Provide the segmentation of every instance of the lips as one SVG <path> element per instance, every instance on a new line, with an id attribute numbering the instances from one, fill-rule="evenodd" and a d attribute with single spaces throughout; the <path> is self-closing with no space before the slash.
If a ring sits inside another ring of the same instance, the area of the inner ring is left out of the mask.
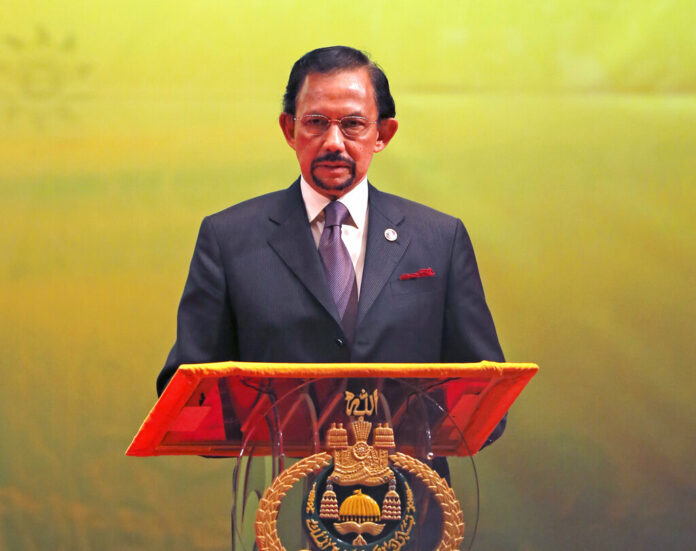
<path id="1" fill-rule="evenodd" d="M 350 164 L 343 162 L 321 162 L 316 164 L 317 168 L 340 169 L 341 168 L 348 169 L 352 168 Z"/>
<path id="2" fill-rule="evenodd" d="M 352 171 L 355 164 L 351 159 L 347 159 L 342 157 L 340 152 L 331 152 L 315 159 L 312 163 L 312 168 L 337 169 L 347 169 Z"/>

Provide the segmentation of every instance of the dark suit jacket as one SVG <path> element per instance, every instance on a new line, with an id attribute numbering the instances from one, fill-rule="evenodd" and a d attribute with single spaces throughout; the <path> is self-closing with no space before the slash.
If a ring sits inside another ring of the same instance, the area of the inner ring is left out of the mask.
<path id="1" fill-rule="evenodd" d="M 178 313 L 177 340 L 156 383 L 160 394 L 180 364 L 233 360 L 261 362 L 415 362 L 428 363 L 450 362 L 505 361 L 485 299 L 471 242 L 461 221 L 419 204 L 369 187 L 368 234 L 354 343 L 347 343 L 311 232 L 298 181 L 289 188 L 240 203 L 203 220 Z M 401 280 L 400 275 L 431 267 L 435 276 Z M 396 241 L 388 241 L 383 233 L 390 227 L 398 233 Z"/>

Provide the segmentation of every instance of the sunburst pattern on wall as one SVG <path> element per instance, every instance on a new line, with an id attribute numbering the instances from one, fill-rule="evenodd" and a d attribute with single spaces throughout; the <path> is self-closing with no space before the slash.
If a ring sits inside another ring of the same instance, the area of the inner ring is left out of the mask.
<path id="1" fill-rule="evenodd" d="M 10 33 L 0 37 L 0 105 L 6 122 L 18 124 L 28 122 L 38 129 L 44 129 L 50 124 L 58 121 L 71 122 L 76 120 L 78 104 L 89 97 L 87 86 L 89 76 L 92 72 L 92 67 L 78 56 L 75 37 L 70 33 L 60 39 L 55 39 L 45 28 L 37 27 L 33 37 L 27 39 Z"/>

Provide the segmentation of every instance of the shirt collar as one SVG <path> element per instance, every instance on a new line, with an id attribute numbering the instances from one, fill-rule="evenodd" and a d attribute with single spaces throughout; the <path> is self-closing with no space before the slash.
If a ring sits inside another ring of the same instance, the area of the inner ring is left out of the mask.
<path id="1" fill-rule="evenodd" d="M 368 200 L 368 193 L 367 176 L 355 187 L 338 199 L 348 210 L 351 218 L 357 228 L 362 228 L 365 224 Z M 301 191 L 307 214 L 310 223 L 313 223 L 317 217 L 323 217 L 323 210 L 330 201 L 329 199 L 312 188 L 301 175 Z"/>

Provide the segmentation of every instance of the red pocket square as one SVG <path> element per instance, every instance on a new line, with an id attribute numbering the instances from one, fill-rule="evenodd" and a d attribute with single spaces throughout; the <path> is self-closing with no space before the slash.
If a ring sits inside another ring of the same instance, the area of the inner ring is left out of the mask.
<path id="1" fill-rule="evenodd" d="M 427 268 L 423 268 L 414 273 L 405 273 L 400 276 L 400 280 L 415 279 L 415 278 L 430 277 L 435 276 L 435 272 L 429 267 Z"/>

